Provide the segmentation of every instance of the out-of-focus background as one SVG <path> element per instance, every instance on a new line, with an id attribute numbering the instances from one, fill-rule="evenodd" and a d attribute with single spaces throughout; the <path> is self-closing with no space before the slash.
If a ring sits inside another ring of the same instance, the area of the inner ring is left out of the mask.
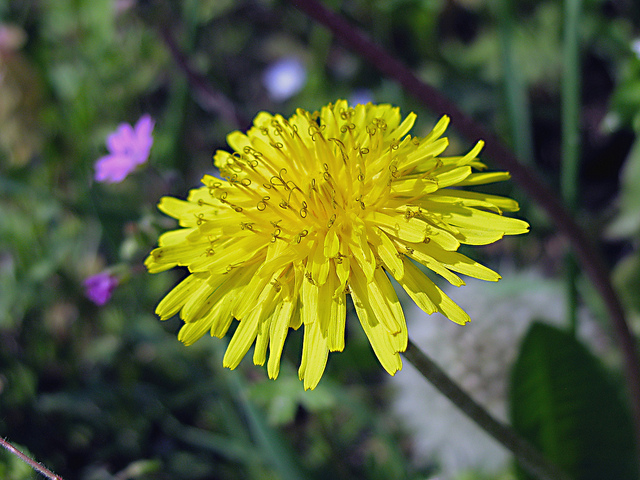
<path id="1" fill-rule="evenodd" d="M 150 276 L 141 264 L 161 232 L 175 225 L 154 208 L 161 195 L 185 196 L 205 173 L 213 173 L 212 153 L 226 146 L 225 135 L 262 110 L 291 115 L 297 107 L 314 110 L 341 97 L 356 103 L 391 103 L 419 115 L 413 134 L 425 135 L 438 119 L 287 2 L 275 0 L 193 0 L 177 1 L 93 0 L 0 0 L 0 434 L 68 480 L 182 479 L 511 479 L 515 476 L 511 457 L 458 414 L 408 366 L 391 380 L 377 362 L 351 311 L 346 351 L 330 356 L 327 372 L 316 391 L 304 392 L 296 374 L 301 348 L 301 331 L 289 334 L 279 380 L 273 381 L 247 357 L 233 373 L 220 366 L 226 342 L 206 337 L 187 348 L 176 339 L 180 319 L 160 322 L 153 312 L 158 301 L 185 273 L 178 270 Z M 556 0 L 325 0 L 325 4 L 357 25 L 497 135 L 558 190 L 562 132 L 563 4 Z M 640 10 L 635 0 L 587 0 L 580 24 L 582 98 L 578 217 L 613 269 L 613 277 L 635 331 L 639 331 L 640 241 Z M 465 251 L 500 272 L 505 279 L 489 286 L 477 280 L 447 292 L 469 312 L 474 322 L 462 327 L 407 307 L 410 336 L 498 417 L 508 420 L 511 373 L 525 334 L 535 319 L 565 329 L 567 322 L 563 277 L 567 245 L 540 210 L 514 184 L 496 186 L 492 191 L 517 197 L 533 231 L 527 236 Z M 145 113 L 155 120 L 150 159 L 118 184 L 95 182 L 94 163 L 108 153 L 104 140 L 123 122 L 134 124 Z M 589 283 L 579 275 L 578 340 L 604 368 L 622 398 L 620 355 L 602 306 Z M 104 306 L 88 299 L 84 280 L 105 271 L 119 282 Z M 5 452 L 0 452 L 0 478 L 14 480 L 37 478 L 35 473 Z M 452 125 L 450 153 L 458 153 L 472 146 L 457 135 Z M 200 78 L 187 80 L 181 57 Z"/>

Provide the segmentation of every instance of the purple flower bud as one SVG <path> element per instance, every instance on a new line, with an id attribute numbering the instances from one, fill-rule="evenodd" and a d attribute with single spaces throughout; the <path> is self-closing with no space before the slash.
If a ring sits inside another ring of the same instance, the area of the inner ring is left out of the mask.
<path id="1" fill-rule="evenodd" d="M 95 162 L 95 180 L 99 182 L 116 183 L 120 182 L 139 165 L 145 163 L 148 159 L 153 140 L 152 133 L 154 126 L 154 122 L 150 115 L 145 114 L 138 121 L 134 127 L 126 123 L 120 124 L 115 132 L 107 137 L 106 144 L 110 154 L 102 157 Z"/>
<path id="2" fill-rule="evenodd" d="M 107 303 L 111 296 L 113 291 L 117 286 L 119 282 L 116 277 L 107 272 L 102 272 L 89 277 L 84 280 L 83 284 L 85 288 L 85 293 L 87 297 L 97 305 L 101 306 Z"/>

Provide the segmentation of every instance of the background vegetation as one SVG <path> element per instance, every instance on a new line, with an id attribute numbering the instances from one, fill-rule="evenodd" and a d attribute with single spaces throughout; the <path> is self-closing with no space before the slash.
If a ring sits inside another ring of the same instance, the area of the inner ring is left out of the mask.
<path id="1" fill-rule="evenodd" d="M 179 318 L 161 323 L 153 313 L 157 301 L 181 278 L 181 271 L 149 276 L 141 264 L 160 233 L 174 224 L 154 208 L 161 195 L 184 196 L 212 167 L 212 152 L 226 147 L 225 136 L 263 109 L 289 115 L 298 107 L 314 110 L 338 98 L 369 98 L 419 113 L 415 134 L 426 132 L 438 118 L 285 0 L 191 0 L 179 1 L 91 0 L 0 0 L 0 433 L 68 480 L 159 479 L 438 478 L 438 457 L 419 464 L 411 460 L 414 442 L 391 408 L 395 392 L 357 328 L 350 329 L 346 352 L 331 356 L 327 373 L 316 390 L 304 393 L 296 375 L 302 336 L 290 335 L 280 378 L 273 382 L 247 359 L 233 373 L 220 367 L 224 342 L 205 338 L 187 348 L 176 340 Z M 503 140 L 559 193 L 563 137 L 563 79 L 567 79 L 563 3 L 556 0 L 325 0 L 325 4 L 358 26 Z M 581 63 L 573 67 L 580 82 L 567 87 L 580 92 L 578 177 L 568 181 L 577 189 L 575 216 L 604 254 L 633 330 L 640 330 L 640 136 L 640 9 L 633 0 L 587 0 L 583 5 L 577 32 Z M 628 399 L 615 337 L 601 302 L 577 270 L 578 306 L 588 309 L 609 345 L 594 353 L 570 332 L 571 307 L 561 327 L 535 326 L 516 349 L 519 353 L 513 376 L 511 414 L 515 427 L 576 478 L 595 478 L 618 467 L 616 478 L 638 478 Z M 513 184 L 496 190 L 516 197 L 522 204 L 521 216 L 532 224 L 532 234 L 473 252 L 493 268 L 521 269 L 535 265 L 550 282 L 564 277 L 568 245 L 540 209 Z M 118 185 L 93 182 L 93 164 L 106 153 L 104 139 L 122 122 L 134 123 L 145 112 L 156 120 L 150 162 Z M 264 71 L 278 59 L 296 56 L 307 70 L 303 88 L 289 99 L 274 99 L 264 82 Z M 109 303 L 99 308 L 86 297 L 82 280 L 109 267 L 121 280 Z M 12 456 L 0 451 L 0 478 L 16 480 L 37 476 Z M 459 479 L 495 478 L 472 466 Z M 471 147 L 453 133 L 451 152 Z M 506 464 L 499 475 L 506 479 L 523 473 Z M 188 77 L 177 51 L 200 77 Z"/>

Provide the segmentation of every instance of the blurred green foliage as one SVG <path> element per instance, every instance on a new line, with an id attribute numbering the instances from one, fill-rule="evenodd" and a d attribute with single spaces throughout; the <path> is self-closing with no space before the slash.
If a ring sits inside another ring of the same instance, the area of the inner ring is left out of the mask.
<path id="1" fill-rule="evenodd" d="M 188 58 L 189 64 L 247 118 L 264 109 L 289 114 L 297 107 L 312 109 L 365 88 L 375 101 L 392 103 L 419 113 L 416 135 L 431 127 L 437 115 L 424 111 L 392 83 L 285 2 L 274 0 L 170 0 L 0 0 L 0 403 L 0 435 L 26 447 L 33 456 L 67 479 L 95 480 L 124 479 L 428 478 L 437 471 L 437 458 L 428 466 L 415 466 L 410 462 L 411 441 L 389 414 L 390 390 L 367 342 L 356 328 L 348 332 L 348 350 L 331 358 L 328 371 L 317 390 L 304 393 L 296 375 L 301 339 L 294 334 L 287 344 L 280 379 L 268 381 L 264 370 L 245 361 L 236 373 L 221 369 L 222 341 L 204 339 L 188 349 L 175 340 L 178 318 L 162 323 L 152 314 L 156 303 L 180 278 L 180 271 L 149 276 L 140 264 L 162 231 L 174 225 L 154 210 L 160 196 L 170 194 L 181 196 L 205 173 L 212 172 L 211 155 L 225 144 L 225 135 L 236 127 L 191 84 L 174 61 L 161 33 L 167 30 Z M 326 4 L 343 13 L 474 116 L 511 142 L 496 3 L 471 0 L 326 0 Z M 634 138 L 640 128 L 640 58 L 631 47 L 640 16 L 627 1 L 588 1 L 584 35 L 585 57 L 599 61 L 589 78 L 605 78 L 604 85 L 586 83 L 589 109 L 583 125 L 585 137 L 595 138 L 595 178 L 608 193 L 595 209 L 582 211 L 596 239 L 602 240 L 599 228 L 606 222 L 625 247 L 614 251 L 612 264 L 624 253 L 630 255 L 617 266 L 616 279 L 632 313 L 640 312 L 635 292 L 639 281 L 640 189 L 636 188 L 640 146 L 609 157 L 605 148 L 622 131 Z M 536 165 L 555 185 L 559 156 L 560 7 L 558 1 L 513 1 L 515 58 L 531 108 Z M 134 123 L 145 112 L 157 119 L 150 164 L 115 186 L 93 183 L 93 162 L 106 153 L 104 138 L 122 122 Z M 483 252 L 488 262 L 544 263 L 553 275 L 559 254 L 552 249 L 556 233 L 524 198 L 524 214 L 534 221 L 534 235 Z M 308 75 L 305 89 L 288 101 L 271 101 L 262 83 L 263 70 L 284 55 L 296 55 L 305 63 Z M 81 281 L 109 266 L 122 280 L 109 304 L 99 309 L 85 297 Z M 1 453 L 0 477 L 10 479 L 35 478 L 16 458 Z M 583 179 L 585 208 L 593 199 L 588 168 Z M 623 162 L 619 203 L 615 203 L 618 170 L 602 167 Z M 454 135 L 451 149 L 461 151 L 465 146 Z"/>

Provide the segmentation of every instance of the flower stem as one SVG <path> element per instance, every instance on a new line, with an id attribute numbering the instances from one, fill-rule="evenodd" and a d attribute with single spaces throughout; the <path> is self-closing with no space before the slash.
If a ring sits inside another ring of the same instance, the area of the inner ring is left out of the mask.
<path id="1" fill-rule="evenodd" d="M 580 147 L 580 91 L 581 87 L 580 76 L 579 35 L 581 0 L 565 0 L 564 28 L 565 32 L 563 50 L 563 63 L 564 69 L 562 87 L 562 154 L 561 177 L 561 189 L 564 202 L 568 210 L 572 212 L 577 208 L 578 194 L 578 178 Z"/>
<path id="2" fill-rule="evenodd" d="M 528 165 L 533 165 L 533 152 L 532 127 L 530 119 L 530 110 L 526 84 L 514 43 L 515 39 L 514 4 L 511 0 L 499 0 L 495 5 L 495 12 L 498 23 L 499 41 L 501 49 L 501 56 L 506 104 L 511 132 L 511 139 L 516 156 Z"/>
<path id="3" fill-rule="evenodd" d="M 581 8 L 581 0 L 565 0 L 563 55 L 563 63 L 564 67 L 562 87 L 562 151 L 561 174 L 561 190 L 564 203 L 569 211 L 574 214 L 578 207 L 578 180 L 580 153 L 580 94 L 581 90 L 579 41 Z M 567 309 L 570 330 L 575 334 L 577 327 L 577 282 L 578 270 L 574 256 L 570 251 L 565 257 L 568 302 Z"/>
<path id="4" fill-rule="evenodd" d="M 436 113 L 449 115 L 452 124 L 468 139 L 474 142 L 481 138 L 486 141 L 485 154 L 501 168 L 509 171 L 513 178 L 546 213 L 556 226 L 569 240 L 584 271 L 600 294 L 607 309 L 623 356 L 626 381 L 635 423 L 636 443 L 640 450 L 640 364 L 634 339 L 625 317 L 625 313 L 610 280 L 609 270 L 602 257 L 583 230 L 575 221 L 554 193 L 532 169 L 520 163 L 514 154 L 492 133 L 463 112 L 436 89 L 420 80 L 409 68 L 367 37 L 363 32 L 329 9 L 317 0 L 288 0 L 296 7 L 332 31 L 335 37 L 372 64 L 384 75 L 393 79 L 425 106 Z"/>
<path id="5" fill-rule="evenodd" d="M 0 445 L 12 454 L 16 456 L 35 470 L 51 480 L 63 480 L 62 478 L 54 473 L 50 470 L 34 460 L 29 457 L 23 453 L 6 440 L 0 437 Z"/>
<path id="6" fill-rule="evenodd" d="M 465 392 L 430 358 L 414 344 L 409 340 L 407 349 L 402 355 L 434 386 L 455 405 L 459 408 L 472 420 L 504 446 L 511 451 L 520 463 L 527 471 L 541 480 L 568 480 L 568 476 L 546 460 L 535 447 L 516 433 L 513 429 L 499 421 Z"/>

